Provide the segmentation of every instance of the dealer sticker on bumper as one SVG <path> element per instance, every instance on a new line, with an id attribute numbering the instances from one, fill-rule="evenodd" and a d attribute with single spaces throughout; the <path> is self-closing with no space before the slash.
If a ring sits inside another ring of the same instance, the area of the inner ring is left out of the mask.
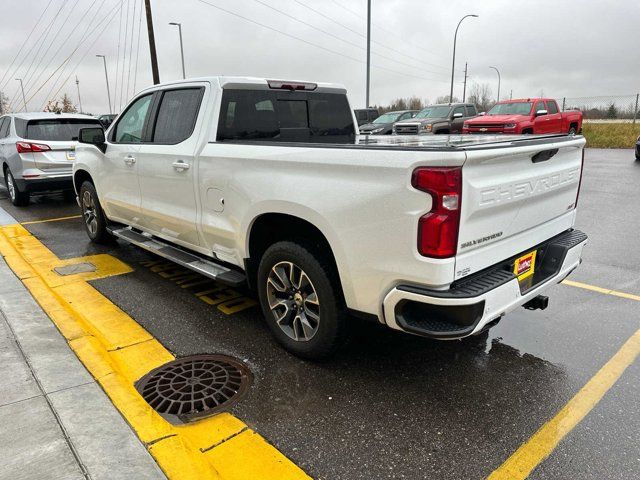
<path id="1" fill-rule="evenodd" d="M 526 254 L 520 257 L 515 261 L 514 266 L 514 273 L 517 277 L 519 281 L 521 281 L 533 275 L 535 268 L 536 255 L 537 251 L 533 251 Z"/>
<path id="2" fill-rule="evenodd" d="M 67 150 L 66 155 L 67 160 L 72 161 L 76 159 L 76 152 L 74 151 L 68 151 Z"/>

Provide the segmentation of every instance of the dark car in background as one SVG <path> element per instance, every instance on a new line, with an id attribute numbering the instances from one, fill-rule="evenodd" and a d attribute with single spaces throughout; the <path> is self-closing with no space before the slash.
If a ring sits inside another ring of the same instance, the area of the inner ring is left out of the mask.
<path id="1" fill-rule="evenodd" d="M 103 126 L 105 130 L 110 126 L 113 122 L 117 115 L 115 114 L 105 114 L 97 117 L 100 122 Z"/>
<path id="2" fill-rule="evenodd" d="M 367 108 L 365 109 L 355 109 L 354 111 L 356 118 L 358 126 L 360 126 L 371 122 L 375 119 L 380 116 L 378 110 L 374 108 Z"/>
<path id="3" fill-rule="evenodd" d="M 455 103 L 451 104 L 440 104 L 428 106 L 422 110 L 411 119 L 406 120 L 396 123 L 393 128 L 393 133 L 399 135 L 445 134 L 453 134 L 461 133 L 464 121 L 474 117 L 478 114 L 475 105 L 468 103 Z"/>
<path id="4" fill-rule="evenodd" d="M 640 135 L 637 139 L 636 145 L 635 148 L 635 157 L 637 161 L 640 161 Z"/>
<path id="5" fill-rule="evenodd" d="M 396 122 L 412 118 L 419 112 L 416 110 L 404 110 L 400 111 L 387 112 L 378 117 L 370 123 L 361 125 L 359 129 L 360 134 L 388 135 L 392 133 L 392 127 Z"/>

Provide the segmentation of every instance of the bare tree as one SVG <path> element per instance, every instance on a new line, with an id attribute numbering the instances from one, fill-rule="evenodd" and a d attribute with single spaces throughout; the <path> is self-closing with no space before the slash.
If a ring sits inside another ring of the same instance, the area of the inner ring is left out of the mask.
<path id="1" fill-rule="evenodd" d="M 383 106 L 375 106 L 381 114 L 391 111 L 408 110 L 420 110 L 424 108 L 429 103 L 427 99 L 422 99 L 416 96 L 405 98 L 398 98 L 392 101 L 389 105 Z"/>
<path id="2" fill-rule="evenodd" d="M 9 104 L 9 100 L 1 91 L 0 93 L 0 115 L 1 115 L 5 114 L 10 112 Z"/>
<path id="3" fill-rule="evenodd" d="M 442 95 L 438 97 L 437 96 L 435 103 L 436 104 L 442 104 L 457 103 L 461 101 L 455 96 L 452 97 L 452 101 L 450 101 L 450 96 L 448 95 Z"/>
<path id="4" fill-rule="evenodd" d="M 48 102 L 44 110 L 45 112 L 64 113 L 76 113 L 77 109 L 75 105 L 69 96 L 65 93 L 62 98 L 63 99 L 57 100 L 53 99 Z"/>
<path id="5" fill-rule="evenodd" d="M 471 103 L 475 104 L 480 111 L 488 111 L 495 102 L 492 95 L 491 87 L 486 83 L 481 84 L 473 83 L 469 89 L 468 100 Z"/>

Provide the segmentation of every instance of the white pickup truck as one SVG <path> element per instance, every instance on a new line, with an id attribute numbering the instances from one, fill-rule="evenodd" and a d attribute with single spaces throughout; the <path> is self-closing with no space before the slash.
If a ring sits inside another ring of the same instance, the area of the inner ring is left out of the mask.
<path id="1" fill-rule="evenodd" d="M 246 283 L 257 292 L 267 323 L 278 341 L 291 352 L 310 359 L 328 356 L 343 341 L 349 317 L 355 315 L 385 324 L 391 328 L 436 339 L 457 339 L 484 332 L 515 307 L 546 308 L 547 298 L 540 294 L 560 281 L 579 265 L 587 236 L 574 229 L 585 141 L 581 136 L 513 136 L 359 137 L 345 89 L 338 85 L 219 76 L 156 85 L 138 94 L 105 133 L 97 128 L 81 129 L 73 180 L 89 237 L 97 243 L 116 236 L 231 286 Z"/>

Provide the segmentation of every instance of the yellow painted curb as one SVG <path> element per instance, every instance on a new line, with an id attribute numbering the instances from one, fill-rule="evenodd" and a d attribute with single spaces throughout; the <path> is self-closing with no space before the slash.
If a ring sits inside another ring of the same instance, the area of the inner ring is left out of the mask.
<path id="1" fill-rule="evenodd" d="M 189 480 L 217 479 L 226 480 L 299 480 L 311 478 L 262 437 L 233 415 L 225 413 L 187 425 L 175 426 L 166 421 L 145 402 L 133 386 L 136 381 L 151 370 L 174 359 L 172 354 L 135 321 L 90 285 L 87 281 L 133 271 L 127 265 L 107 254 L 64 260 L 60 259 L 19 224 L 0 227 L 0 251 L 9 266 L 23 282 L 66 339 L 72 349 L 98 382 L 170 479 Z M 54 267 L 90 262 L 96 266 L 96 271 L 63 276 L 53 272 Z"/>

